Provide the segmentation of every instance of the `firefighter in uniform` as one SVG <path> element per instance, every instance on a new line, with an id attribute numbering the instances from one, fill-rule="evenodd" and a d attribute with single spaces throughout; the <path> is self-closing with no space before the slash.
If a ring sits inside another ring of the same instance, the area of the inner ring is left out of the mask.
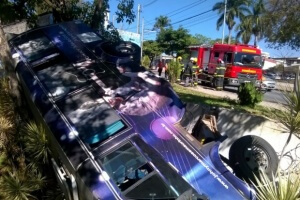
<path id="1" fill-rule="evenodd" d="M 197 86 L 198 84 L 198 69 L 199 67 L 197 65 L 197 58 L 194 58 L 192 62 L 193 66 L 192 64 L 192 83 L 191 81 L 192 86 Z"/>
<path id="2" fill-rule="evenodd" d="M 190 79 L 192 78 L 192 72 L 193 62 L 194 58 L 192 57 L 191 57 L 189 62 L 187 64 L 184 70 L 185 84 L 186 87 L 189 86 Z"/>

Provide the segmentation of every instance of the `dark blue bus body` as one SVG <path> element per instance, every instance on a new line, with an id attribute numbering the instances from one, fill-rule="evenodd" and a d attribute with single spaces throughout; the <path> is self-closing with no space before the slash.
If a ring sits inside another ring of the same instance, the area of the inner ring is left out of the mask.
<path id="1" fill-rule="evenodd" d="M 254 199 L 252 190 L 247 184 L 236 177 L 225 167 L 220 159 L 218 151 L 219 144 L 214 142 L 203 146 L 181 127 L 179 123 L 185 113 L 185 107 L 168 82 L 136 65 L 131 67 L 131 63 L 123 59 L 116 58 L 99 46 L 104 43 L 109 46 L 109 42 L 105 41 L 95 32 L 80 22 L 68 22 L 36 29 L 26 32 L 10 40 L 10 44 L 13 56 L 17 62 L 16 71 L 27 98 L 30 107 L 38 121 L 43 124 L 48 134 L 52 150 L 54 166 L 59 165 L 67 177 L 72 177 L 71 181 L 66 181 L 65 185 L 68 189 L 67 199 L 204 199 Z M 139 54 L 139 50 L 136 46 L 135 53 Z"/>

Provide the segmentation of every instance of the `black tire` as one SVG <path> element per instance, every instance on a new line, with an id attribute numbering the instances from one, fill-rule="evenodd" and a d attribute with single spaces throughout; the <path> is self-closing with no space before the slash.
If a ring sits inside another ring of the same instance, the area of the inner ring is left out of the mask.
<path id="1" fill-rule="evenodd" d="M 104 42 L 95 48 L 95 52 L 97 56 L 101 58 L 104 61 L 110 63 L 117 64 L 117 62 L 122 63 L 131 62 L 140 63 L 140 60 L 141 50 L 139 46 L 131 42 L 128 42 L 123 41 L 114 43 L 110 42 Z"/>
<path id="2" fill-rule="evenodd" d="M 272 180 L 272 174 L 275 174 L 278 166 L 278 157 L 275 151 L 271 145 L 266 141 L 258 136 L 248 135 L 249 136 L 244 136 L 235 141 L 231 147 L 229 153 L 229 158 L 230 164 L 237 177 L 251 183 L 251 181 L 255 183 L 255 176 L 259 176 L 259 171 L 264 171 L 267 176 Z"/>

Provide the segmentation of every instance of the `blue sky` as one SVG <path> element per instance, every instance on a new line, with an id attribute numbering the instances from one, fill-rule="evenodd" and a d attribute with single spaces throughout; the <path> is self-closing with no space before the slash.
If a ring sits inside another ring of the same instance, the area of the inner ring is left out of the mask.
<path id="1" fill-rule="evenodd" d="M 189 32 L 193 35 L 198 33 L 213 39 L 222 38 L 222 26 L 219 31 L 216 28 L 216 22 L 219 17 L 217 13 L 212 11 L 186 21 L 178 22 L 189 17 L 211 10 L 214 4 L 221 0 L 135 0 L 135 11 L 137 15 L 137 8 L 139 3 L 142 7 L 141 18 L 144 18 L 145 29 L 144 40 L 155 39 L 157 33 L 146 31 L 152 29 L 155 22 L 155 18 L 161 15 L 168 16 L 171 21 L 173 28 L 177 29 L 180 25 L 189 30 Z M 262 39 L 258 45 L 264 52 L 269 52 L 271 57 L 300 57 L 300 51 L 293 51 L 287 47 L 278 50 L 268 47 L 266 43 Z M 121 29 L 128 31 L 137 32 L 137 20 L 130 25 L 126 23 L 119 23 L 121 24 L 114 23 L 115 27 Z M 110 21 L 112 21 L 117 7 L 118 1 L 116 0 L 110 0 Z M 225 35 L 227 35 L 229 30 L 225 26 Z M 233 33 L 233 37 L 237 34 Z M 253 44 L 252 40 L 249 44 Z"/>

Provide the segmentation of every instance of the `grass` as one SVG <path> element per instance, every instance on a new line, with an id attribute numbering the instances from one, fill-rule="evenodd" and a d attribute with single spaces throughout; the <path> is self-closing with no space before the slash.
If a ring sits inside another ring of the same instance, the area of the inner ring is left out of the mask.
<path id="1" fill-rule="evenodd" d="M 264 107 L 264 106 L 257 105 L 253 108 L 248 106 L 243 106 L 239 105 L 238 101 L 227 98 L 229 97 L 224 97 L 222 98 L 210 95 L 190 89 L 177 84 L 173 84 L 172 86 L 183 102 L 189 103 L 206 104 L 208 105 L 220 107 L 233 109 L 253 114 L 273 118 L 273 115 L 274 111 L 278 112 L 278 110 L 273 108 Z"/>

